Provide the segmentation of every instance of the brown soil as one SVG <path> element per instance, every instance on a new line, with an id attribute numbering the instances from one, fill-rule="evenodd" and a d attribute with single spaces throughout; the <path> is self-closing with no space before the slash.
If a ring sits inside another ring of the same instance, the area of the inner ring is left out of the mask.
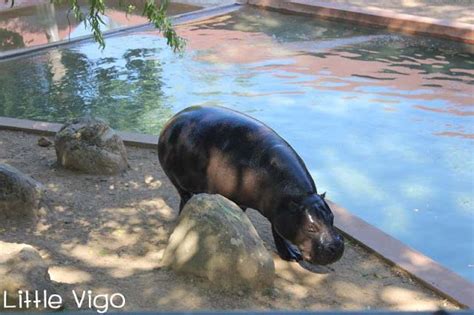
<path id="1" fill-rule="evenodd" d="M 20 132 L 0 131 L 0 163 L 7 163 L 25 172 L 46 186 L 47 194 L 42 213 L 37 223 L 15 226 L 6 222 L 0 222 L 0 241 L 26 243 L 36 247 L 51 266 L 50 275 L 57 284 L 59 291 L 66 301 L 68 310 L 76 307 L 70 290 L 92 290 L 95 294 L 121 292 L 126 298 L 125 310 L 233 310 L 238 309 L 329 310 L 393 309 L 400 310 L 453 309 L 457 307 L 354 243 L 348 242 L 344 258 L 329 267 L 318 267 L 283 261 L 274 254 L 276 277 L 274 288 L 258 292 L 223 292 L 202 279 L 173 273 L 160 267 L 160 259 L 177 216 L 178 195 L 160 168 L 155 150 L 128 147 L 131 169 L 123 175 L 112 177 L 79 174 L 55 167 L 55 148 L 42 148 L 37 145 L 38 136 Z M 269 249 L 274 253 L 274 247 L 268 222 L 255 211 L 249 210 L 248 214 Z"/>

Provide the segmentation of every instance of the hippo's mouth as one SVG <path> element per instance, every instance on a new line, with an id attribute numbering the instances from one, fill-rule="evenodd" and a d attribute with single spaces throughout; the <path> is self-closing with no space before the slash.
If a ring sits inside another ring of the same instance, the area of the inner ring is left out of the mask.
<path id="1" fill-rule="evenodd" d="M 314 250 L 308 251 L 303 248 L 299 248 L 303 260 L 312 264 L 319 265 L 328 265 L 337 262 L 342 256 L 344 251 L 343 248 L 336 251 L 332 250 L 330 251 L 324 250 L 318 249 L 320 250 Z"/>

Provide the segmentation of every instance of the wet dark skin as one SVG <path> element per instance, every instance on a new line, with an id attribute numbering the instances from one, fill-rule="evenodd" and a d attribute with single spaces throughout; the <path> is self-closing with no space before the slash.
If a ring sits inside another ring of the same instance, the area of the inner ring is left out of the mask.
<path id="1" fill-rule="evenodd" d="M 342 256 L 344 249 L 344 242 L 342 237 L 333 226 L 334 217 L 323 196 L 318 194 L 314 182 L 302 160 L 289 144 L 270 128 L 261 122 L 241 113 L 221 107 L 207 107 L 195 106 L 181 111 L 168 121 L 161 133 L 158 145 L 158 153 L 161 166 L 181 196 L 180 211 L 188 200 L 195 194 L 201 193 L 220 194 L 233 201 L 243 209 L 250 208 L 256 209 L 270 221 L 277 251 L 283 260 L 303 260 L 316 264 L 325 265 L 335 262 Z"/>

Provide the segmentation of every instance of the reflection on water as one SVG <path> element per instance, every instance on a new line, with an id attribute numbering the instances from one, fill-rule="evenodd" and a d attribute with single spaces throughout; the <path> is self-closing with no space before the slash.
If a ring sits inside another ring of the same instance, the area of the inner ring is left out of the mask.
<path id="1" fill-rule="evenodd" d="M 0 74 L 2 106 L 0 108 L 0 115 L 52 121 L 64 121 L 88 113 L 107 118 L 113 125 L 123 129 L 132 129 L 136 126 L 142 126 L 144 122 L 150 120 L 150 124 L 155 125 L 171 115 L 171 106 L 164 106 L 165 98 L 162 91 L 162 70 L 159 62 L 152 58 L 158 53 L 153 49 L 132 48 L 125 50 L 121 48 L 120 55 L 93 59 L 87 57 L 87 51 L 53 50 L 36 58 L 23 60 L 21 66 L 15 63 L 2 63 Z M 111 49 L 123 47 L 122 42 L 117 45 L 111 45 Z M 93 44 L 89 49 L 95 50 Z"/>
<path id="2" fill-rule="evenodd" d="M 94 44 L 85 44 L 69 49 L 53 50 L 27 58 L 0 63 L 0 115 L 52 121 L 61 121 L 86 113 L 106 117 L 115 128 L 157 134 L 164 121 L 177 111 L 190 105 L 209 104 L 228 106 L 251 114 L 271 126 L 289 141 L 302 156 L 315 179 L 320 191 L 328 191 L 328 196 L 371 223 L 468 278 L 474 280 L 472 244 L 474 240 L 473 171 L 473 119 L 474 55 L 472 46 L 420 37 L 411 37 L 335 23 L 316 21 L 309 18 L 247 8 L 236 13 L 181 27 L 179 33 L 188 39 L 188 52 L 182 56 L 173 55 L 155 31 L 108 39 L 105 51 L 101 53 Z"/>
<path id="3" fill-rule="evenodd" d="M 74 13 L 70 12 L 68 2 L 57 3 L 48 1 L 40 2 L 33 5 L 14 7 L 10 10 L 0 11 L 0 52 L 15 49 L 33 46 L 73 38 L 90 34 L 90 28 L 85 26 L 83 22 L 79 23 L 74 17 Z M 121 27 L 144 24 L 149 21 L 141 15 L 145 1 L 133 0 L 126 1 L 136 7 L 132 14 L 125 15 L 126 9 L 120 5 L 121 0 L 112 0 L 107 2 L 107 8 L 103 20 L 106 24 L 101 26 L 102 31 L 105 31 Z M 172 2 L 168 9 L 168 14 L 171 15 L 197 10 L 201 7 L 195 5 Z M 86 15 L 88 6 L 87 1 L 78 1 L 83 11 Z"/>

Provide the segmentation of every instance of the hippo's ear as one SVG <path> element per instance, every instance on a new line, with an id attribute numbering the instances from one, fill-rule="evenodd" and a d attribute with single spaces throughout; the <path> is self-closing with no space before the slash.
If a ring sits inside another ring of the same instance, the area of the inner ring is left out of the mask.
<path id="1" fill-rule="evenodd" d="M 323 193 L 319 196 L 323 199 L 325 199 L 326 195 L 326 192 Z"/>

